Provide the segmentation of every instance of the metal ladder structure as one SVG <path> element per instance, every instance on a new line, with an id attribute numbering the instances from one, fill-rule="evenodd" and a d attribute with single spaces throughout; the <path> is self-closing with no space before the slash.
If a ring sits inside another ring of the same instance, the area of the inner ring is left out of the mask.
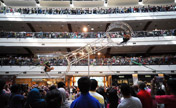
<path id="1" fill-rule="evenodd" d="M 101 37 L 90 43 L 88 43 L 84 46 L 73 51 L 68 53 L 68 54 L 62 56 L 67 60 L 67 63 L 68 65 L 66 71 L 61 74 L 60 76 L 54 78 L 60 78 L 64 76 L 65 77 L 70 70 L 70 67 L 74 64 L 75 64 L 84 59 L 89 57 L 90 55 L 95 54 L 103 49 L 107 48 L 111 46 L 118 46 L 116 47 L 120 46 L 119 42 L 118 44 L 114 42 L 113 41 L 111 38 L 110 34 L 108 33 L 114 29 L 120 29 L 127 33 L 127 34 L 131 34 L 129 35 L 134 36 L 134 33 L 132 28 L 131 27 L 131 26 L 124 22 L 113 22 L 115 23 L 111 23 L 108 27 L 106 33 L 106 35 Z M 48 78 L 52 78 L 46 71 L 45 73 L 47 77 L 48 75 Z M 17 75 L 17 76 L 21 75 L 22 72 Z M 33 68 L 35 68 L 34 66 Z"/>
<path id="2" fill-rule="evenodd" d="M 106 34 L 106 35 L 90 43 L 89 43 L 83 47 L 77 49 L 63 56 L 66 58 L 68 64 L 67 69 L 63 74 L 62 76 L 67 74 L 70 70 L 70 68 L 72 65 L 77 63 L 82 60 L 86 58 L 90 55 L 95 54 L 103 49 L 107 48 L 111 46 L 119 46 L 120 44 L 115 43 L 111 38 L 110 34 L 109 33 L 111 30 L 116 29 L 121 29 L 128 34 L 131 34 L 129 35 L 134 36 L 134 34 L 133 30 L 130 25 L 124 22 L 115 22 L 111 24 L 110 24 L 107 29 Z"/>

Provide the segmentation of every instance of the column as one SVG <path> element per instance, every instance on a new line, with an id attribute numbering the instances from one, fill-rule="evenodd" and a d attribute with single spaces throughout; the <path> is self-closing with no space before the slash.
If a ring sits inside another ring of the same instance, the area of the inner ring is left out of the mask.
<path id="1" fill-rule="evenodd" d="M 133 81 L 133 85 L 137 85 L 138 79 L 138 74 L 132 74 Z"/>

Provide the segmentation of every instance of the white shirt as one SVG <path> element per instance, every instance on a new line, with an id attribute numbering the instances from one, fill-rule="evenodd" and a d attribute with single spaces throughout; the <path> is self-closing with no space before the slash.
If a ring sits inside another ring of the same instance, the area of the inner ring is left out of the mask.
<path id="1" fill-rule="evenodd" d="M 118 106 L 117 108 L 142 108 L 142 104 L 140 100 L 137 98 L 132 96 L 129 98 L 124 98 Z"/>

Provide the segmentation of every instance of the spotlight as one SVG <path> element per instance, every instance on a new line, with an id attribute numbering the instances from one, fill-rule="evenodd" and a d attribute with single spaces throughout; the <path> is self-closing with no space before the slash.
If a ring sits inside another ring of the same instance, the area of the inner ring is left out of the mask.
<path id="1" fill-rule="evenodd" d="M 87 32 L 88 30 L 88 28 L 87 27 L 83 27 L 83 32 Z"/>
<path id="2" fill-rule="evenodd" d="M 101 55 L 101 53 L 99 52 L 96 54 Z"/>
<path id="3" fill-rule="evenodd" d="M 74 8 L 74 4 L 70 4 L 70 7 L 73 8 Z"/>

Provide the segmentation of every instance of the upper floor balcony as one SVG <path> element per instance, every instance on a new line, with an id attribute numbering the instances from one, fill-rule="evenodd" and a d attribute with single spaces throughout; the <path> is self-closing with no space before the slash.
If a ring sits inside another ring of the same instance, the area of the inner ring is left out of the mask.
<path id="1" fill-rule="evenodd" d="M 64 22 L 79 21 L 77 22 L 90 21 L 120 21 L 139 20 L 144 20 L 163 19 L 175 19 L 176 17 L 176 6 L 174 5 L 166 5 L 164 6 L 158 5 L 154 6 L 138 6 L 118 7 L 90 8 L 49 8 L 43 7 L 45 8 L 36 7 L 28 8 L 2 7 L 0 11 L 0 21 L 44 21 L 53 22 L 57 21 Z"/>
<path id="2" fill-rule="evenodd" d="M 86 33 L 72 32 L 73 33 L 65 32 L 2 32 L 0 36 L 0 46 L 6 46 L 27 47 L 82 47 L 89 43 L 96 41 L 101 39 L 103 43 L 108 43 L 108 39 L 106 36 L 106 32 L 90 32 Z M 137 46 L 156 45 L 175 45 L 176 43 L 176 41 L 175 30 L 158 30 L 154 31 L 136 31 L 135 34 L 125 46 Z M 107 46 L 118 46 L 117 44 L 123 41 L 123 32 L 109 32 L 108 34 L 110 35 L 112 42 Z M 97 46 L 98 47 L 101 43 L 97 43 L 96 47 Z"/>
<path id="3" fill-rule="evenodd" d="M 51 77 L 62 77 L 66 74 L 67 75 L 81 76 L 82 75 L 88 75 L 88 70 L 90 71 L 90 75 L 93 76 L 104 76 L 108 75 L 127 74 L 162 74 L 174 74 L 174 73 L 176 69 L 176 64 L 175 59 L 176 61 L 176 56 L 174 55 L 162 55 L 158 56 L 154 56 L 144 57 L 140 56 L 136 57 L 131 57 L 113 56 L 112 58 L 108 58 L 90 59 L 90 62 L 88 66 L 88 60 L 84 59 L 80 61 L 72 66 L 71 65 L 68 74 L 66 70 L 68 69 L 67 62 L 65 59 L 59 58 L 42 58 L 37 58 L 17 57 L 6 57 L 0 58 L 0 75 L 16 75 L 18 79 L 19 78 L 48 78 L 48 76 L 44 71 L 44 64 L 46 61 L 50 62 L 52 68 L 53 66 L 54 68 L 55 69 L 48 73 Z"/>

